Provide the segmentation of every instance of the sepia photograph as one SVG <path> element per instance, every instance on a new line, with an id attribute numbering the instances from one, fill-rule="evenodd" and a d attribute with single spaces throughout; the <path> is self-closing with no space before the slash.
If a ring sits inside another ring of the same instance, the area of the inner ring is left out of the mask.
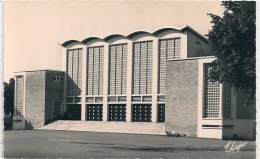
<path id="1" fill-rule="evenodd" d="M 256 1 L 192 1 L 126 0 L 34 0 L 30 1 L 1 1 L 3 34 L 3 103 L 2 158 L 171 158 L 257 159 L 256 143 L 257 139 L 256 98 Z"/>

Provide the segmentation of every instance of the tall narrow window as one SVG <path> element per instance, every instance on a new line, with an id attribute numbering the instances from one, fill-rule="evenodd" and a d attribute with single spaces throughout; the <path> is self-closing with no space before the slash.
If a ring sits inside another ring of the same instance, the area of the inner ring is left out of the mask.
<path id="1" fill-rule="evenodd" d="M 204 90 L 204 118 L 218 118 L 219 116 L 220 98 L 220 83 L 218 82 L 213 82 L 208 79 L 209 75 L 210 68 L 211 68 L 210 64 L 205 64 L 204 67 L 204 77 L 205 81 Z"/>
<path id="2" fill-rule="evenodd" d="M 103 94 L 103 79 L 104 53 L 104 48 L 103 46 L 99 46 L 97 47 L 92 47 L 88 48 L 87 55 L 87 95 L 99 95 Z"/>
<path id="3" fill-rule="evenodd" d="M 109 94 L 112 95 L 117 95 L 126 94 L 126 90 L 127 74 L 127 44 L 120 44 L 116 45 L 111 45 L 109 51 Z"/>
<path id="4" fill-rule="evenodd" d="M 60 112 L 62 101 L 60 100 L 53 100 L 53 119 L 58 119 L 60 116 Z"/>
<path id="5" fill-rule="evenodd" d="M 82 49 L 74 49 L 72 50 L 68 50 L 67 53 L 67 95 L 70 96 L 77 96 L 81 95 L 82 83 Z"/>
<path id="6" fill-rule="evenodd" d="M 147 41 L 143 42 L 136 42 L 134 43 L 133 54 L 133 94 L 151 94 L 152 90 L 152 41 Z"/>
<path id="7" fill-rule="evenodd" d="M 158 82 L 159 86 L 158 93 L 161 94 L 165 94 L 166 75 L 166 59 L 179 59 L 181 54 L 181 39 L 179 38 L 174 38 L 172 39 L 164 39 L 159 41 L 159 77 Z"/>
<path id="8" fill-rule="evenodd" d="M 230 87 L 226 84 L 224 82 L 223 87 L 223 118 L 231 118 L 231 87 Z"/>
<path id="9" fill-rule="evenodd" d="M 23 101 L 24 89 L 23 76 L 17 76 L 16 79 L 16 111 L 15 109 L 16 113 L 17 114 L 22 114 L 23 112 Z"/>

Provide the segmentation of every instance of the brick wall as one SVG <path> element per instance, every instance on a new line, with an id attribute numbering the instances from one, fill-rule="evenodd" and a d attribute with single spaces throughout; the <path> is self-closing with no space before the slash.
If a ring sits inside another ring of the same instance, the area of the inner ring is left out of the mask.
<path id="1" fill-rule="evenodd" d="M 45 108 L 44 110 L 45 102 L 44 100 L 45 96 L 45 72 L 43 71 L 39 71 L 35 72 L 26 72 L 26 76 L 25 81 L 26 79 L 25 92 L 25 118 L 28 124 L 35 128 L 42 127 L 40 126 L 44 125 L 44 114 Z"/>
<path id="2" fill-rule="evenodd" d="M 46 81 L 45 104 L 45 123 L 49 123 L 53 119 L 52 114 L 53 104 L 53 100 L 63 100 L 63 96 L 64 78 L 64 73 L 59 71 L 46 71 L 46 78 L 45 76 Z M 63 80 L 59 81 L 54 81 L 53 78 L 55 76 L 59 76 L 63 77 Z"/>
<path id="3" fill-rule="evenodd" d="M 181 60 L 179 61 L 167 61 L 166 74 L 166 94 L 165 121 L 166 131 L 170 132 L 174 131 L 180 133 L 178 134 L 194 137 L 197 135 L 197 122 L 198 88 L 198 60 Z"/>

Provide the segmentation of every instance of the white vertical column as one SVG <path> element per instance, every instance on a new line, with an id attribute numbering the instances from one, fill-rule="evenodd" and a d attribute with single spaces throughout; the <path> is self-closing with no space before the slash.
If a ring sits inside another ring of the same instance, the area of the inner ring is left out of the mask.
<path id="1" fill-rule="evenodd" d="M 108 45 L 105 45 L 104 48 L 104 63 L 103 68 L 104 66 L 103 75 L 103 121 L 108 121 L 108 85 L 109 79 L 108 79 L 109 63 L 109 49 Z"/>
<path id="2" fill-rule="evenodd" d="M 204 112 L 204 81 L 205 83 L 204 74 L 204 64 L 202 60 L 198 60 L 198 96 L 197 117 L 198 120 L 197 125 L 197 136 L 199 137 L 203 133 L 202 124 L 202 120 Z"/>
<path id="3" fill-rule="evenodd" d="M 87 58 L 86 46 L 81 47 L 83 48 L 82 51 L 82 84 L 81 99 L 82 97 L 81 102 L 82 102 L 81 105 L 81 120 L 84 121 L 86 120 L 86 69 L 87 71 L 86 66 L 87 68 L 86 64 Z"/>
<path id="4" fill-rule="evenodd" d="M 187 36 L 188 36 L 186 32 L 186 35 L 181 35 L 181 54 L 180 58 L 183 59 L 189 58 L 188 57 L 188 48 L 187 50 L 188 46 L 188 41 Z"/>
<path id="5" fill-rule="evenodd" d="M 64 88 L 63 93 L 63 98 L 62 109 L 62 113 L 63 113 L 67 111 L 66 99 L 67 83 L 67 66 L 66 68 L 67 64 L 67 48 L 62 47 L 62 54 L 61 58 L 62 56 L 62 61 L 61 70 L 64 71 L 64 85 L 63 90 Z"/>
<path id="6" fill-rule="evenodd" d="M 157 100 L 158 84 L 158 40 L 156 37 L 153 41 L 153 57 L 152 55 L 153 61 L 152 60 L 153 64 L 153 66 L 152 70 L 153 68 L 152 77 L 152 122 L 157 122 L 158 116 Z"/>
<path id="7" fill-rule="evenodd" d="M 223 108 L 223 99 L 224 93 L 223 88 L 224 90 L 224 85 L 223 84 L 219 84 L 219 90 L 220 88 L 219 95 L 219 118 L 221 118 L 222 120 L 223 116 L 223 110 L 222 112 Z"/>
<path id="8" fill-rule="evenodd" d="M 26 72 L 24 72 L 23 77 L 23 112 L 22 113 L 25 118 L 26 114 Z"/>
<path id="9" fill-rule="evenodd" d="M 129 43 L 128 41 L 127 50 L 127 89 L 126 87 L 127 96 L 126 113 L 126 121 L 131 122 L 132 120 L 132 108 L 131 103 L 132 87 L 132 70 L 133 70 L 132 66 L 133 56 L 131 55 L 133 55 L 132 51 L 133 53 L 133 48 L 132 41 L 130 41 Z"/>

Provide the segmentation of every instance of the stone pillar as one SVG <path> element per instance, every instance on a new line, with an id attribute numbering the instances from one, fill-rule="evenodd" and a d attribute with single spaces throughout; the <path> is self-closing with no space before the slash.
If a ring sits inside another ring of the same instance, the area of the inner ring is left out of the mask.
<path id="1" fill-rule="evenodd" d="M 154 40 L 153 41 L 153 62 L 152 60 L 153 64 L 152 81 L 152 122 L 157 122 L 158 118 L 158 111 L 157 102 L 158 86 L 158 40 L 156 39 Z"/>
<path id="2" fill-rule="evenodd" d="M 87 64 L 86 66 L 87 57 L 87 53 L 86 46 L 83 46 L 82 53 L 82 84 L 81 99 L 82 97 L 81 102 L 81 120 L 84 121 L 86 120 L 86 74 L 87 72 L 86 73 L 87 68 L 86 70 Z"/>
<path id="3" fill-rule="evenodd" d="M 104 62 L 103 79 L 103 121 L 108 121 L 108 84 L 109 80 L 108 76 L 109 66 L 109 49 L 108 45 L 105 45 L 104 48 Z"/>
<path id="4" fill-rule="evenodd" d="M 128 54 L 127 59 L 127 90 L 126 88 L 127 93 L 127 97 L 126 112 L 126 121 L 131 122 L 132 120 L 132 107 L 131 103 L 132 87 L 132 53 L 133 55 L 132 50 L 132 42 L 130 42 L 132 41 L 128 42 L 127 51 L 128 49 L 127 56 Z"/>

